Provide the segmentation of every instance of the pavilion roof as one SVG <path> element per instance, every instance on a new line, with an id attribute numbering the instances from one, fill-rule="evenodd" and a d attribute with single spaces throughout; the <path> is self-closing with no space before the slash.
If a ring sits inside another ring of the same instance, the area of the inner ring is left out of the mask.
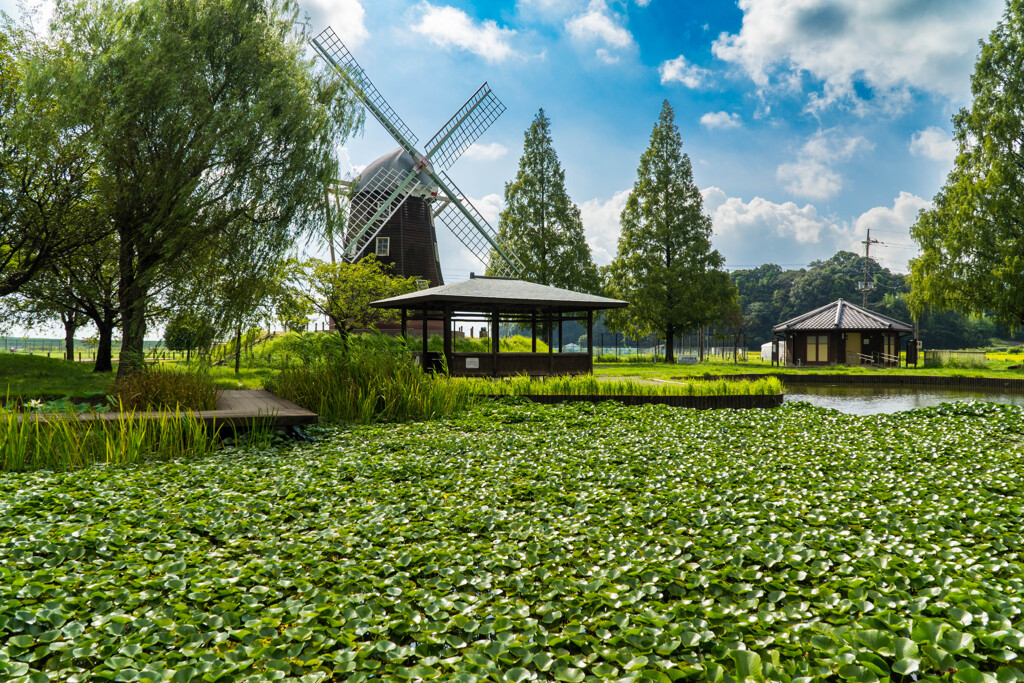
<path id="1" fill-rule="evenodd" d="M 855 331 L 886 330 L 902 332 L 912 332 L 913 328 L 909 324 L 853 304 L 842 299 L 831 303 L 785 321 L 773 327 L 773 332 L 778 333 L 792 331 L 845 330 Z"/>
<path id="2" fill-rule="evenodd" d="M 369 306 L 379 308 L 404 308 L 408 309 L 429 308 L 450 304 L 469 309 L 489 310 L 496 306 L 503 310 L 519 310 L 542 309 L 569 311 L 596 310 L 625 307 L 629 302 L 508 278 L 475 276 L 471 274 L 470 279 L 434 287 L 407 294 L 372 302 Z"/>

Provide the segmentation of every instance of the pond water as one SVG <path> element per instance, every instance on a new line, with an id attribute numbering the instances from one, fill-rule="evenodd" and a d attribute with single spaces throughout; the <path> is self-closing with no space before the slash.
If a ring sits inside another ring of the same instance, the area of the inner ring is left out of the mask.
<path id="1" fill-rule="evenodd" d="M 979 389 L 959 390 L 930 387 L 918 387 L 875 385 L 818 385 L 798 384 L 786 382 L 785 402 L 800 401 L 850 414 L 865 415 L 897 412 L 933 406 L 948 402 L 985 401 L 1024 406 L 1024 392 L 1011 392 Z"/>

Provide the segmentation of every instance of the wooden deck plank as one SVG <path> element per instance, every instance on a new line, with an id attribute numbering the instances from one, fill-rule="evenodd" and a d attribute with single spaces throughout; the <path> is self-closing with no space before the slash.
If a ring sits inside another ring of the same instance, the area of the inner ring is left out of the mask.
<path id="1" fill-rule="evenodd" d="M 265 390 L 226 390 L 221 392 L 215 410 L 201 411 L 184 411 L 203 421 L 209 428 L 229 427 L 233 429 L 257 426 L 270 428 L 316 424 L 320 420 L 317 415 L 291 402 L 276 396 Z M 140 411 L 131 413 L 86 413 L 78 415 L 79 421 L 97 421 L 115 422 L 126 419 L 134 421 L 157 420 L 163 415 L 157 411 Z M 47 421 L 53 414 L 29 414 L 30 419 Z"/>

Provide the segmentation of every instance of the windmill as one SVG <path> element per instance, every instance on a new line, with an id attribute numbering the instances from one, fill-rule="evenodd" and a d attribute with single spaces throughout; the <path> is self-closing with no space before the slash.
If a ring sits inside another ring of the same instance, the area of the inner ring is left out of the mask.
<path id="1" fill-rule="evenodd" d="M 353 263 L 369 253 L 377 253 L 386 262 L 393 263 L 404 276 L 413 275 L 436 284 L 442 284 L 434 223 L 444 224 L 486 267 L 492 253 L 497 255 L 498 275 L 519 276 L 523 267 L 518 258 L 499 243 L 493 229 L 444 171 L 504 112 L 505 108 L 485 82 L 427 143 L 423 154 L 416 147 L 418 139 L 385 100 L 332 29 L 328 28 L 311 40 L 311 45 L 326 63 L 337 70 L 364 105 L 399 144 L 399 148 L 369 164 L 355 181 L 344 183 L 345 191 L 335 194 L 347 206 L 348 220 L 343 234 L 339 235 L 341 258 Z M 400 242 L 392 254 L 392 240 Z"/>

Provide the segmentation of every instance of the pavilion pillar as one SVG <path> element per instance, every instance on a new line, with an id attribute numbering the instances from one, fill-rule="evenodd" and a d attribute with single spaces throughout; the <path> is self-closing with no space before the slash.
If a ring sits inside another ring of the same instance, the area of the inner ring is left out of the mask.
<path id="1" fill-rule="evenodd" d="M 537 354 L 537 332 L 536 328 L 537 322 L 537 315 L 535 310 L 531 312 L 531 335 L 532 353 Z"/>
<path id="2" fill-rule="evenodd" d="M 454 360 L 452 355 L 453 351 L 453 345 L 451 325 L 452 315 L 452 308 L 450 304 L 445 304 L 443 311 L 443 351 L 445 362 L 445 367 L 450 374 Z"/>
<path id="3" fill-rule="evenodd" d="M 426 307 L 422 311 L 422 350 L 421 363 L 424 371 L 429 371 L 427 358 L 428 350 L 428 328 L 427 317 L 428 313 Z"/>
<path id="4" fill-rule="evenodd" d="M 558 347 L 559 353 L 563 353 L 563 315 L 560 310 L 557 317 L 558 323 Z"/>
<path id="5" fill-rule="evenodd" d="M 401 335 L 404 341 L 408 342 L 407 335 L 407 309 L 402 307 L 401 312 Z"/>
<path id="6" fill-rule="evenodd" d="M 498 376 L 499 331 L 499 307 L 492 307 L 491 336 L 492 374 L 494 377 Z"/>
<path id="7" fill-rule="evenodd" d="M 593 310 L 587 310 L 587 350 L 589 362 L 589 369 L 592 374 L 593 371 L 593 352 L 594 348 L 593 339 Z"/>

